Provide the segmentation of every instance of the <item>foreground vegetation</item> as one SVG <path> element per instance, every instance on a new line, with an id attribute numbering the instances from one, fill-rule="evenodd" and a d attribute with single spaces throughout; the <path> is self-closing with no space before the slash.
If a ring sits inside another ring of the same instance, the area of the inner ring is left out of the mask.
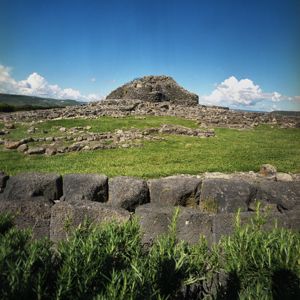
<path id="1" fill-rule="evenodd" d="M 162 135 L 164 141 L 143 142 L 143 148 L 114 149 L 67 153 L 50 157 L 40 156 L 26 156 L 16 151 L 6 151 L 0 146 L 0 169 L 12 174 L 27 171 L 58 172 L 62 174 L 71 173 L 103 173 L 109 176 L 123 175 L 150 178 L 180 173 L 197 174 L 208 171 L 228 172 L 258 170 L 261 164 L 268 163 L 275 165 L 282 172 L 300 172 L 300 129 L 289 129 L 271 128 L 267 126 L 261 126 L 251 130 L 238 130 L 222 128 L 215 128 L 216 136 L 212 138 L 204 139 L 186 136 Z M 32 136 L 37 137 L 58 136 L 64 134 L 59 131 L 59 127 L 91 126 L 90 132 L 105 132 L 120 129 L 158 127 L 162 124 L 172 124 L 181 125 L 192 128 L 199 127 L 194 121 L 171 117 L 155 117 L 149 116 L 144 119 L 140 119 L 132 117 L 122 118 L 104 117 L 90 120 L 84 119 L 53 120 L 35 124 L 38 129 Z M 9 138 L 13 140 L 20 139 L 28 136 L 27 131 L 31 124 L 17 124 L 17 128 L 10 133 Z"/>
<path id="2" fill-rule="evenodd" d="M 168 233 L 162 236 L 148 249 L 143 248 L 137 220 L 123 224 L 110 223 L 95 227 L 87 222 L 70 235 L 69 239 L 53 247 L 48 240 L 32 241 L 30 232 L 14 228 L 11 217 L 7 215 L 0 215 L 0 299 L 205 299 L 299 299 L 300 259 L 300 235 L 284 229 L 275 228 L 269 232 L 260 231 L 264 220 L 258 213 L 251 225 L 241 226 L 238 219 L 235 231 L 232 237 L 223 238 L 215 247 L 209 248 L 204 238 L 200 238 L 198 244 L 191 246 L 181 241 L 176 241 L 176 219 L 179 211 L 176 211 Z"/>

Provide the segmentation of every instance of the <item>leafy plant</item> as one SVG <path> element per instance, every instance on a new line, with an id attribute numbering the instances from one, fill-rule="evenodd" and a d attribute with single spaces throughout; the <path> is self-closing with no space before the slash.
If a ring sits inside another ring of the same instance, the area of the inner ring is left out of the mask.
<path id="1" fill-rule="evenodd" d="M 125 224 L 109 223 L 95 226 L 87 220 L 74 231 L 69 238 L 54 247 L 49 240 L 33 241 L 30 231 L 13 228 L 12 216 L 0 213 L 0 299 L 120 299 L 211 299 L 215 297 L 219 299 L 299 299 L 300 259 L 300 237 L 298 233 L 276 227 L 268 231 L 264 230 L 266 218 L 260 214 L 258 206 L 256 216 L 249 225 L 241 225 L 240 214 L 237 215 L 235 231 L 232 236 L 223 238 L 217 246 L 209 247 L 204 237 L 200 237 L 199 242 L 193 246 L 177 239 L 176 234 L 177 230 L 176 225 L 180 210 L 175 211 L 168 233 L 159 237 L 150 248 L 146 249 L 142 246 L 138 220 L 134 218 Z"/>
<path id="2" fill-rule="evenodd" d="M 139 227 L 136 222 L 128 223 L 122 225 L 115 223 L 109 223 L 99 226 L 94 226 L 86 222 L 78 228 L 68 240 L 61 243 L 58 248 L 58 254 L 61 264 L 57 276 L 57 299 L 72 299 L 91 298 L 96 294 L 104 290 L 112 279 L 112 273 L 125 269 L 130 265 L 131 258 L 140 254 L 141 248 L 139 233 Z"/>
<path id="3" fill-rule="evenodd" d="M 262 230 L 266 221 L 265 217 L 260 214 L 259 205 L 255 217 L 250 224 L 241 226 L 240 215 L 238 214 L 236 220 L 236 225 L 234 233 L 231 237 L 226 237 L 222 239 L 219 245 L 219 259 L 222 263 L 223 267 L 229 276 L 229 287 L 235 280 L 235 286 L 239 288 L 239 297 L 242 299 L 251 299 L 255 294 L 255 298 L 264 299 L 272 299 L 282 291 L 280 287 L 285 286 L 285 300 L 289 297 L 299 296 L 300 260 L 300 234 L 283 228 L 279 229 L 276 225 L 271 231 Z M 287 277 L 283 277 L 276 281 L 276 274 L 288 272 L 291 275 Z M 294 288 L 290 290 L 289 286 Z"/>
<path id="4" fill-rule="evenodd" d="M 31 241 L 31 232 L 27 230 L 21 230 L 14 228 L 7 230 L 4 235 L 0 235 L 0 294 L 2 299 L 18 299 L 22 298 L 29 299 L 46 299 L 50 296 L 51 292 L 49 284 L 51 280 L 53 268 L 52 259 L 52 254 L 50 246 L 50 242 L 46 240 L 36 241 Z"/>

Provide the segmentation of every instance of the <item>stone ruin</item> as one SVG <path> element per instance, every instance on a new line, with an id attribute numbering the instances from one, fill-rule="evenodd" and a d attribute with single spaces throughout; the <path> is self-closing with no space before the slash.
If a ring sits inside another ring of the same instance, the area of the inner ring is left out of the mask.
<path id="1" fill-rule="evenodd" d="M 174 103 L 189 105 L 197 105 L 199 99 L 197 95 L 190 92 L 186 90 L 182 87 L 178 85 L 176 81 L 172 77 L 166 76 L 144 76 L 144 77 L 135 79 L 111 92 L 105 99 L 138 99 L 143 101 L 158 102 L 171 101 Z"/>
<path id="2" fill-rule="evenodd" d="M 239 209 L 242 223 L 247 223 L 254 215 L 257 202 L 261 202 L 260 209 L 267 212 L 267 221 L 264 226 L 265 230 L 272 228 L 276 222 L 279 227 L 284 227 L 296 231 L 300 231 L 300 174 L 277 173 L 275 169 L 269 166 L 264 166 L 258 174 L 253 172 L 228 174 L 216 173 L 207 173 L 196 176 L 186 175 L 178 175 L 162 178 L 145 180 L 138 178 L 121 176 L 110 178 L 101 174 L 69 174 L 62 176 L 56 174 L 28 173 L 9 176 L 2 172 L 0 174 L 0 212 L 10 212 L 14 214 L 16 225 L 21 228 L 31 228 L 35 238 L 49 237 L 53 242 L 57 242 L 67 237 L 70 232 L 87 218 L 96 224 L 112 220 L 119 222 L 130 222 L 133 216 L 138 217 L 142 231 L 143 243 L 150 246 L 157 236 L 167 232 L 175 207 L 181 207 L 177 227 L 177 237 L 192 244 L 197 242 L 200 235 L 204 235 L 210 244 L 216 243 L 224 235 L 230 235 L 233 231 L 236 213 Z"/>
<path id="3" fill-rule="evenodd" d="M 118 88 L 110 93 L 104 101 L 93 102 L 79 106 L 70 106 L 63 108 L 57 108 L 44 110 L 28 111 L 9 113 L 0 113 L 0 121 L 5 123 L 22 122 L 34 122 L 37 120 L 45 120 L 75 118 L 85 118 L 90 119 L 105 116 L 117 117 L 118 118 L 130 116 L 171 116 L 184 118 L 197 121 L 199 125 L 204 128 L 209 127 L 224 127 L 244 129 L 245 128 L 252 128 L 261 124 L 266 124 L 278 126 L 285 128 L 291 127 L 296 128 L 300 128 L 300 118 L 299 114 L 288 116 L 271 113 L 264 113 L 237 111 L 225 107 L 217 106 L 207 106 L 198 104 L 198 96 L 186 90 L 177 84 L 172 77 L 165 76 L 146 76 L 134 80 Z M 6 132 L 0 131 L 0 135 Z"/>
<path id="4" fill-rule="evenodd" d="M 38 120 L 72 119 L 74 118 L 95 119 L 100 117 L 107 116 L 119 118 L 133 116 L 133 117 L 150 116 L 170 116 L 183 118 L 196 121 L 201 128 L 222 127 L 242 129 L 246 129 L 253 128 L 262 124 L 267 124 L 273 126 L 278 126 L 282 128 L 300 128 L 300 118 L 298 115 L 294 116 L 287 116 L 268 113 L 247 112 L 231 110 L 225 107 L 221 107 L 200 105 L 193 105 L 193 106 L 174 103 L 168 101 L 160 102 L 156 102 L 144 101 L 136 99 L 108 99 L 103 101 L 93 102 L 79 106 L 71 106 L 64 108 L 59 108 L 43 110 L 17 112 L 11 113 L 0 113 L 0 121 L 5 123 L 24 122 L 32 122 L 33 124 Z"/>
<path id="5" fill-rule="evenodd" d="M 16 149 L 19 152 L 30 155 L 38 154 L 53 155 L 61 153 L 106 149 L 143 147 L 143 141 L 161 141 L 165 139 L 160 134 L 191 136 L 201 138 L 213 137 L 215 134 L 213 129 L 193 129 L 182 126 L 169 124 L 164 124 L 157 128 L 149 128 L 141 130 L 137 129 L 131 129 L 125 130 L 119 129 L 112 132 L 98 133 L 90 132 L 91 126 L 67 128 L 63 127 L 58 128 L 62 136 L 33 137 L 30 135 L 39 129 L 31 126 L 27 131 L 28 137 L 16 141 L 12 141 L 7 138 L 0 140 L 0 144 L 3 144 L 6 150 L 12 150 Z M 16 128 L 10 124 L 5 128 L 11 128 L 4 134 L 9 137 L 9 133 Z"/>

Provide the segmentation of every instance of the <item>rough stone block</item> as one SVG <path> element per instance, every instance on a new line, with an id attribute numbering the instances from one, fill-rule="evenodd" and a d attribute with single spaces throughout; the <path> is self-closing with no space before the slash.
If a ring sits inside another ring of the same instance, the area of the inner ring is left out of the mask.
<path id="1" fill-rule="evenodd" d="M 148 180 L 148 184 L 150 192 L 150 202 L 155 203 L 162 205 L 179 205 L 189 207 L 196 207 L 199 202 L 199 192 L 201 181 L 201 179 L 194 176 L 171 176 L 165 178 Z"/>
<path id="2" fill-rule="evenodd" d="M 142 241 L 144 245 L 151 246 L 155 239 L 159 236 L 168 232 L 169 224 L 170 226 L 172 218 L 174 211 L 174 207 L 160 206 L 156 204 L 149 203 L 136 208 L 135 214 L 138 218 L 140 223 L 142 235 Z"/>
<path id="3" fill-rule="evenodd" d="M 279 210 L 285 210 L 300 209 L 300 186 L 299 182 L 291 181 L 287 182 L 283 182 L 269 181 L 265 180 L 259 182 L 257 186 L 257 193 L 255 199 L 256 200 L 266 204 L 276 204 Z"/>
<path id="4" fill-rule="evenodd" d="M 120 176 L 109 180 L 109 203 L 113 206 L 120 207 L 126 209 L 130 211 L 134 211 L 136 207 L 142 204 L 148 203 L 150 201 L 149 196 L 149 190 L 146 181 L 130 177 Z"/>
<path id="5" fill-rule="evenodd" d="M 200 210 L 204 212 L 215 213 L 224 213 L 237 212 L 239 208 L 242 211 L 247 211 L 249 203 L 255 194 L 255 187 L 250 183 L 242 180 L 230 179 L 226 179 L 217 178 L 213 179 L 205 179 L 202 184 L 201 194 L 200 199 Z"/>
<path id="6" fill-rule="evenodd" d="M 3 213 L 7 212 L 11 213 L 14 217 L 14 222 L 17 227 L 21 229 L 32 229 L 33 235 L 34 238 L 39 239 L 46 237 L 49 238 L 50 225 L 51 209 L 51 204 L 46 202 L 40 201 L 32 201 L 23 201 L 19 202 L 13 201 L 0 201 L 0 212 Z"/>
<path id="7" fill-rule="evenodd" d="M 263 227 L 266 230 L 271 230 L 276 224 L 280 228 L 285 228 L 290 229 L 296 231 L 300 231 L 300 210 L 297 210 L 289 212 L 284 213 L 276 212 L 271 212 L 265 216 L 266 222 Z M 222 236 L 227 236 L 232 234 L 234 230 L 236 222 L 236 214 L 232 213 L 226 214 L 218 214 L 214 216 L 213 225 L 213 242 L 218 242 Z M 255 217 L 255 212 L 244 212 L 240 214 L 240 218 L 241 224 L 246 224 L 251 222 L 251 218 Z"/>
<path id="8" fill-rule="evenodd" d="M 172 220 L 172 218 L 175 212 L 175 207 L 167 206 L 162 207 L 156 204 L 150 204 L 139 206 L 136 210 L 135 215 L 139 218 L 142 234 L 142 241 L 146 246 L 151 246 L 157 237 L 167 233 Z M 183 240 L 191 244 L 195 244 L 199 241 L 200 235 L 204 235 L 210 244 L 212 241 L 212 237 L 213 217 L 207 214 L 204 214 L 196 210 L 188 208 L 180 207 L 179 216 L 178 216 L 176 233 L 179 240 Z"/>
<path id="9" fill-rule="evenodd" d="M 108 199 L 108 180 L 107 176 L 103 175 L 95 174 L 68 174 L 63 177 L 63 199 L 66 201 L 79 201 L 84 200 L 102 202 L 106 202 Z"/>
<path id="10" fill-rule="evenodd" d="M 77 227 L 86 220 L 88 220 L 95 224 L 99 224 L 105 222 L 111 221 L 124 222 L 128 221 L 130 218 L 130 213 L 124 209 L 116 208 L 107 205 L 107 204 L 89 201 L 82 201 L 78 202 L 72 202 L 74 203 L 62 202 L 58 203 L 53 206 L 51 211 L 50 234 L 50 238 L 53 242 L 57 242 L 64 239 Z"/>
<path id="11" fill-rule="evenodd" d="M 199 240 L 200 236 L 205 236 L 209 244 L 213 243 L 212 242 L 213 224 L 213 216 L 206 214 L 194 209 L 186 208 L 181 208 L 180 211 L 177 224 L 177 235 L 178 239 L 186 241 L 190 244 L 196 244 Z"/>
<path id="12" fill-rule="evenodd" d="M 6 184 L 6 186 L 2 195 L 2 200 L 12 201 L 27 200 L 44 200 L 52 202 L 55 200 L 60 198 L 62 194 L 62 179 L 60 175 L 51 173 L 50 174 L 42 173 L 23 173 L 9 178 Z"/>

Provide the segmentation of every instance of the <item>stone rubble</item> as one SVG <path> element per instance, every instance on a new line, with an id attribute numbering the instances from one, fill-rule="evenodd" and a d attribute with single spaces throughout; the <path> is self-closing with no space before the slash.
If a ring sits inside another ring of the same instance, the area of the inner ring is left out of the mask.
<path id="1" fill-rule="evenodd" d="M 150 128 L 142 130 L 136 129 L 123 130 L 119 129 L 113 132 L 98 133 L 88 132 L 91 128 L 90 126 L 82 127 L 75 127 L 68 129 L 64 127 L 59 128 L 60 132 L 65 135 L 56 137 L 52 136 L 34 138 L 30 137 L 15 141 L 5 140 L 4 147 L 8 150 L 17 149 L 19 152 L 30 155 L 39 154 L 44 154 L 50 156 L 60 153 L 83 151 L 89 151 L 103 149 L 125 148 L 134 147 L 142 147 L 142 141 L 161 141 L 165 139 L 160 134 L 169 134 L 193 136 L 202 138 L 213 137 L 215 134 L 212 129 L 206 129 L 204 130 L 187 128 L 183 126 L 165 124 L 158 128 Z M 68 145 L 62 146 L 60 145 L 64 143 L 68 143 Z M 31 147 L 30 143 L 35 143 L 35 145 Z M 38 143 L 41 145 L 36 145 Z"/>
<path id="2" fill-rule="evenodd" d="M 225 107 L 198 105 L 191 106 L 178 104 L 171 101 L 161 102 L 153 102 L 131 99 L 111 99 L 94 102 L 79 106 L 71 106 L 64 108 L 8 113 L 0 113 L 0 121 L 7 123 L 20 122 L 26 122 L 38 120 L 66 119 L 71 118 L 83 118 L 92 119 L 104 116 L 116 117 L 117 118 L 131 116 L 139 117 L 148 115 L 153 116 L 172 116 L 184 118 L 197 121 L 200 126 L 204 128 L 209 127 L 223 127 L 243 129 L 248 128 L 252 128 L 261 124 L 268 124 L 274 126 L 279 126 L 283 128 L 300 128 L 300 120 L 299 116 L 285 116 L 269 113 L 248 112 L 231 110 Z"/>

